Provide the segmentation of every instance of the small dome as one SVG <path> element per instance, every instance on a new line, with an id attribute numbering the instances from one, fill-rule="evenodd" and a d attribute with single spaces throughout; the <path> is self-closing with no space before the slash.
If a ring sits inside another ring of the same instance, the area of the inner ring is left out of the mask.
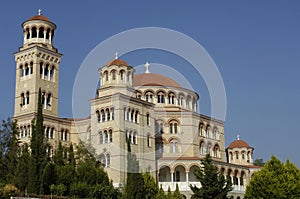
<path id="1" fill-rule="evenodd" d="M 230 144 L 228 148 L 230 149 L 237 148 L 252 148 L 248 143 L 242 140 L 236 140 L 234 141 Z"/>
<path id="2" fill-rule="evenodd" d="M 45 16 L 41 15 L 35 15 L 37 16 L 32 16 L 31 19 L 30 17 L 28 21 L 36 20 L 40 20 L 50 22 L 52 21 L 48 20 L 50 19 Z"/>
<path id="3" fill-rule="evenodd" d="M 182 86 L 172 79 L 165 76 L 159 74 L 145 73 L 143 74 L 138 74 L 134 75 L 133 81 L 133 85 L 136 86 L 164 86 L 179 87 L 179 88 Z"/>
<path id="4" fill-rule="evenodd" d="M 119 66 L 130 66 L 127 64 L 128 63 L 123 60 L 119 59 L 115 59 L 111 61 L 106 64 L 105 66 L 110 66 L 114 65 Z"/>

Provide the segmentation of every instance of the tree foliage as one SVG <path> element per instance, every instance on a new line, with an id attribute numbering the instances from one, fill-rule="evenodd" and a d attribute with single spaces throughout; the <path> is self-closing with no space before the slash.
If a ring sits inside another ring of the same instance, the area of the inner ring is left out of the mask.
<path id="1" fill-rule="evenodd" d="M 199 188 L 195 186 L 190 187 L 193 192 L 193 199 L 197 198 L 202 199 L 226 199 L 227 197 L 228 191 L 229 193 L 232 189 L 232 185 L 230 180 L 228 178 L 227 181 L 223 175 L 219 173 L 218 168 L 213 164 L 213 160 L 211 158 L 209 154 L 207 154 L 205 158 L 201 161 L 203 167 L 202 169 L 195 172 L 195 174 L 196 178 L 200 181 L 201 185 L 201 187 Z"/>
<path id="2" fill-rule="evenodd" d="M 42 98 L 41 89 L 39 89 L 38 98 L 38 103 L 37 114 L 35 122 L 36 123 L 32 125 L 32 135 L 30 144 L 31 152 L 30 162 L 29 173 L 29 180 L 30 182 L 28 187 L 28 191 L 32 193 L 40 194 L 43 193 L 43 177 L 42 179 L 43 175 L 44 168 L 46 164 L 46 151 L 45 147 L 46 143 L 44 133 L 43 123 L 42 102 Z"/>
<path id="3" fill-rule="evenodd" d="M 265 163 L 261 170 L 254 173 L 246 190 L 244 199 L 265 199 L 269 198 L 276 199 L 285 199 L 300 198 L 300 171 L 292 162 L 288 161 L 284 164 L 278 159 L 273 155 L 270 160 Z"/>
<path id="4" fill-rule="evenodd" d="M 140 172 L 139 167 L 139 163 L 134 154 L 132 154 L 131 149 L 130 142 L 128 138 L 127 140 L 127 178 L 126 183 L 125 190 L 124 194 L 126 199 L 133 199 L 144 198 L 145 193 L 144 184 L 144 180 L 142 175 Z"/>

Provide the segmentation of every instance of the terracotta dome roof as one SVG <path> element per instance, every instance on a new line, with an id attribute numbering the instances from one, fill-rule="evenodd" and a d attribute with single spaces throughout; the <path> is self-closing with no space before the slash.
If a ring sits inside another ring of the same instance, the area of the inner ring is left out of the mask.
<path id="1" fill-rule="evenodd" d="M 119 59 L 115 59 L 111 61 L 106 64 L 105 66 L 110 66 L 114 65 L 119 66 L 130 66 L 127 64 L 128 63 L 123 60 Z"/>
<path id="2" fill-rule="evenodd" d="M 48 20 L 50 19 L 45 16 L 41 15 L 35 15 L 37 16 L 32 16 L 31 19 L 30 17 L 28 21 L 35 20 L 40 20 L 50 22 L 52 21 Z"/>
<path id="3" fill-rule="evenodd" d="M 177 82 L 172 79 L 165 76 L 159 74 L 145 73 L 143 74 L 138 74 L 134 75 L 133 81 L 133 85 L 136 86 L 165 86 L 178 87 L 182 87 Z"/>
<path id="4" fill-rule="evenodd" d="M 252 148 L 248 143 L 242 140 L 236 140 L 234 141 L 230 144 L 228 148 L 232 149 L 233 148 Z"/>

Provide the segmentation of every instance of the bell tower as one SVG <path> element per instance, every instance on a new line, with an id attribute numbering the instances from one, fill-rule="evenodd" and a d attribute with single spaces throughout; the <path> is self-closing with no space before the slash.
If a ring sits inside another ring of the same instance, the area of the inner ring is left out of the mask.
<path id="1" fill-rule="evenodd" d="M 42 15 L 41 10 L 39 10 L 37 15 L 30 18 L 26 21 L 22 23 L 24 37 L 23 44 L 15 54 L 16 68 L 16 80 L 14 118 L 18 120 L 32 119 L 37 111 L 38 95 L 39 87 L 42 91 L 42 95 L 43 113 L 45 116 L 58 117 L 58 96 L 59 66 L 62 54 L 58 53 L 58 50 L 53 46 L 54 32 L 57 26 L 52 22 L 46 16 Z"/>

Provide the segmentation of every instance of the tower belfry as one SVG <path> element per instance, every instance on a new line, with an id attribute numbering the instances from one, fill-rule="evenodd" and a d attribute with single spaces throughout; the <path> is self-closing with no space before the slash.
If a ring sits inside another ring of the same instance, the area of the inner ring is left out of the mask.
<path id="1" fill-rule="evenodd" d="M 41 88 L 42 94 L 43 114 L 53 117 L 58 117 L 58 92 L 59 70 L 59 66 L 62 54 L 58 53 L 58 50 L 53 46 L 54 32 L 57 26 L 52 22 L 46 16 L 42 15 L 40 8 L 37 15 L 33 16 L 26 21 L 22 23 L 23 33 L 23 44 L 15 54 L 16 68 L 16 80 L 15 99 L 14 118 L 19 120 L 30 115 L 34 116 L 37 111 L 38 90 Z"/>

